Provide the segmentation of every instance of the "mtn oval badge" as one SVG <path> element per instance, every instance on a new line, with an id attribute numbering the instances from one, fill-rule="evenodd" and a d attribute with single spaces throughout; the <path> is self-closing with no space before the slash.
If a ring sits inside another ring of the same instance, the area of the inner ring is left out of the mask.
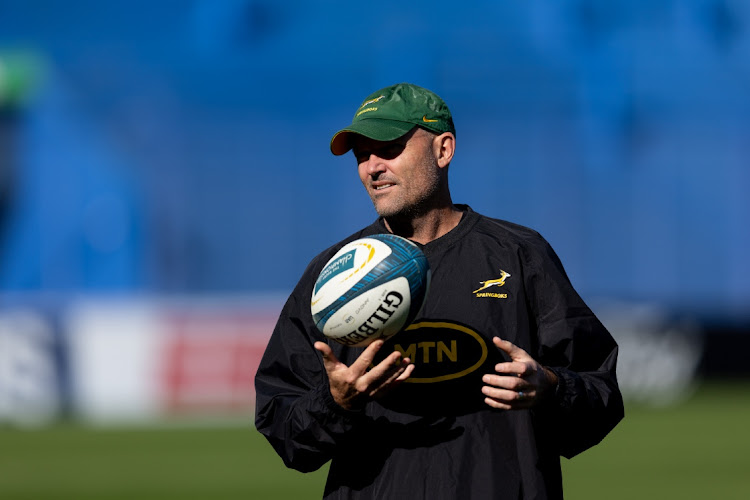
<path id="1" fill-rule="evenodd" d="M 484 364 L 488 356 L 487 344 L 482 336 L 467 326 L 445 321 L 422 321 L 411 325 L 406 329 L 392 338 L 389 343 L 405 357 L 409 357 L 415 365 L 415 370 L 411 377 L 403 382 L 421 384 L 436 383 L 461 378 L 475 371 Z M 393 352 L 383 348 L 380 352 Z"/>

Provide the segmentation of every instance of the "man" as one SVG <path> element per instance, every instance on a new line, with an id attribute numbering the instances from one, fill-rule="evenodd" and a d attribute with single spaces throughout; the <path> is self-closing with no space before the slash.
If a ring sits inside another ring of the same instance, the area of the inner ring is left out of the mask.
<path id="1" fill-rule="evenodd" d="M 616 380 L 617 345 L 572 287 L 556 254 L 539 234 L 521 226 L 480 215 L 467 206 L 452 203 L 447 174 L 455 152 L 456 136 L 451 114 L 442 99 L 430 91 L 411 84 L 398 84 L 380 90 L 365 98 L 350 126 L 333 135 L 331 150 L 337 156 L 353 150 L 361 180 L 379 216 L 374 223 L 321 253 L 310 263 L 282 311 L 256 376 L 256 424 L 289 467 L 310 472 L 331 461 L 324 498 L 408 499 L 536 499 L 563 498 L 559 456 L 571 457 L 599 442 L 623 416 L 622 400 Z M 313 325 L 310 310 L 311 289 L 324 264 L 348 241 L 378 233 L 394 233 L 420 244 L 432 269 L 431 287 L 420 315 L 410 327 L 385 342 L 377 340 L 365 348 L 349 348 L 327 340 Z"/>

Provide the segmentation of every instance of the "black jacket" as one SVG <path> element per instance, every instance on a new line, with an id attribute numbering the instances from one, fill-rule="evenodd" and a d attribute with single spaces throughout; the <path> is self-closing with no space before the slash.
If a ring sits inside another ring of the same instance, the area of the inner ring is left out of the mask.
<path id="1" fill-rule="evenodd" d="M 411 499 L 536 499 L 563 498 L 559 456 L 571 457 L 598 443 L 624 416 L 615 370 L 618 349 L 615 341 L 574 290 L 556 254 L 541 236 L 528 228 L 483 216 L 464 206 L 466 211 L 460 224 L 446 235 L 422 247 L 432 270 L 431 287 L 423 310 L 411 327 L 390 339 L 380 352 L 387 356 L 397 344 L 416 364 L 412 377 L 385 398 L 368 404 L 363 411 L 346 411 L 333 402 L 320 354 L 312 347 L 316 340 L 326 340 L 313 325 L 309 306 L 313 284 L 325 263 L 347 242 L 368 235 L 388 232 L 380 220 L 318 255 L 308 267 L 284 307 L 256 375 L 256 428 L 264 434 L 288 467 L 311 472 L 332 459 L 324 498 Z M 483 373 L 494 373 L 494 364 L 507 359 L 491 343 L 494 335 L 513 342 L 556 373 L 560 381 L 554 398 L 532 410 L 500 411 L 485 405 L 481 391 Z M 328 341 L 339 359 L 348 365 L 363 351 Z"/>

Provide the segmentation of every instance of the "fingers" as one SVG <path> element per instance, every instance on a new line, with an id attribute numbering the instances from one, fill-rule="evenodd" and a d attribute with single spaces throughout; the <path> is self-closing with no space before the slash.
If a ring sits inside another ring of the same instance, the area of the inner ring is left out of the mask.
<path id="1" fill-rule="evenodd" d="M 325 343 L 321 341 L 316 341 L 314 344 L 314 348 L 320 352 L 323 356 L 325 358 L 329 357 L 332 353 L 332 349 Z"/>
<path id="2" fill-rule="evenodd" d="M 340 364 L 340 362 L 333 352 L 329 345 L 320 341 L 314 342 L 314 348 L 319 351 L 322 355 L 324 366 L 326 372 L 330 373 L 337 368 Z"/>
<path id="3" fill-rule="evenodd" d="M 530 362 L 533 362 L 533 358 L 524 350 L 510 342 L 493 336 L 493 342 L 496 347 L 507 354 L 511 358 L 511 362 L 498 363 L 495 367 L 495 372 L 510 375 L 514 375 L 522 378 L 528 373 Z"/>
<path id="4" fill-rule="evenodd" d="M 377 340 L 368 346 L 353 363 L 349 366 L 338 360 L 330 346 L 324 342 L 315 342 L 313 347 L 321 353 L 325 369 L 328 375 L 331 393 L 335 401 L 343 407 L 350 408 L 361 405 L 365 396 L 372 398 L 381 396 L 388 392 L 408 378 L 414 369 L 414 365 L 398 351 L 393 352 L 380 362 L 370 369 L 377 353 L 383 345 L 385 341 Z"/>
<path id="5" fill-rule="evenodd" d="M 527 409 L 533 407 L 535 394 L 529 394 L 509 391 L 507 394 L 490 394 L 484 391 L 488 388 L 484 387 L 483 391 L 485 394 L 485 403 L 491 407 L 503 410 L 512 410 Z"/>
<path id="6" fill-rule="evenodd" d="M 529 366 L 527 363 L 517 362 L 506 362 L 502 363 L 495 364 L 495 372 L 509 376 L 518 378 L 522 378 L 528 374 L 529 370 Z"/>
<path id="7" fill-rule="evenodd" d="M 482 381 L 486 384 L 501 389 L 518 392 L 519 391 L 524 391 L 529 392 L 529 390 L 533 388 L 529 382 L 522 378 L 514 376 L 510 377 L 506 375 L 486 374 L 482 377 Z"/>
<path id="8" fill-rule="evenodd" d="M 494 336 L 493 343 L 499 350 L 505 352 L 512 361 L 495 364 L 495 374 L 487 374 L 483 376 L 483 381 L 486 385 L 482 387 L 482 392 L 485 396 L 485 403 L 494 408 L 509 410 L 530 408 L 536 400 L 537 393 L 536 374 L 536 362 L 526 351 L 510 342 Z"/>
<path id="9" fill-rule="evenodd" d="M 367 346 L 357 359 L 352 363 L 351 368 L 360 374 L 364 374 L 372 364 L 377 353 L 384 344 L 384 340 L 376 340 Z"/>
<path id="10" fill-rule="evenodd" d="M 370 386 L 372 391 L 377 391 L 398 381 L 399 383 L 407 378 L 413 372 L 414 367 L 409 358 L 402 358 L 400 351 L 394 351 L 382 361 L 363 376 L 362 379 Z"/>
<path id="11" fill-rule="evenodd" d="M 405 360 L 404 360 L 407 364 L 406 368 L 396 380 L 397 384 L 398 383 L 402 382 L 410 377 L 415 368 L 414 364 L 410 362 L 409 358 L 405 358 Z"/>
<path id="12" fill-rule="evenodd" d="M 485 403 L 494 408 L 509 410 L 516 409 L 524 409 L 532 406 L 536 396 L 536 389 L 524 379 L 517 377 L 510 377 L 506 375 L 499 375 L 485 374 L 482 380 L 486 385 L 482 387 L 482 392 L 485 396 Z"/>
<path id="13" fill-rule="evenodd" d="M 526 351 L 519 347 L 515 345 L 509 341 L 501 339 L 498 337 L 493 337 L 493 342 L 497 348 L 508 354 L 512 361 L 526 361 L 532 358 Z"/>
<path id="14" fill-rule="evenodd" d="M 366 373 L 368 369 L 371 365 L 374 359 L 376 354 L 382 346 L 384 342 L 381 340 L 377 340 L 369 345 L 349 367 L 340 362 L 329 345 L 320 341 L 314 343 L 314 348 L 322 354 L 325 370 L 330 373 L 334 370 L 343 369 L 348 369 L 355 377 L 359 377 Z M 388 359 L 394 355 L 389 356 Z"/>
<path id="15" fill-rule="evenodd" d="M 399 364 L 392 366 L 390 370 L 386 372 L 380 377 L 370 380 L 371 387 L 369 395 L 373 398 L 379 398 L 389 393 L 404 381 L 408 379 L 414 369 L 414 365 L 410 362 L 409 358 L 399 359 Z"/>

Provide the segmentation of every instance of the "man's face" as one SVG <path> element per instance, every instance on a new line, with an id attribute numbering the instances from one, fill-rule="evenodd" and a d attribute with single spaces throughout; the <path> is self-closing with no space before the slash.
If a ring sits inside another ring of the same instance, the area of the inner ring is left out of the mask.
<path id="1" fill-rule="evenodd" d="M 433 149 L 434 135 L 418 127 L 405 135 L 393 141 L 382 142 L 369 139 L 362 136 L 354 136 L 353 151 L 358 163 L 359 176 L 371 199 L 378 214 L 384 217 L 392 217 L 402 215 L 419 215 L 427 209 L 437 192 L 439 184 L 439 170 Z"/>

